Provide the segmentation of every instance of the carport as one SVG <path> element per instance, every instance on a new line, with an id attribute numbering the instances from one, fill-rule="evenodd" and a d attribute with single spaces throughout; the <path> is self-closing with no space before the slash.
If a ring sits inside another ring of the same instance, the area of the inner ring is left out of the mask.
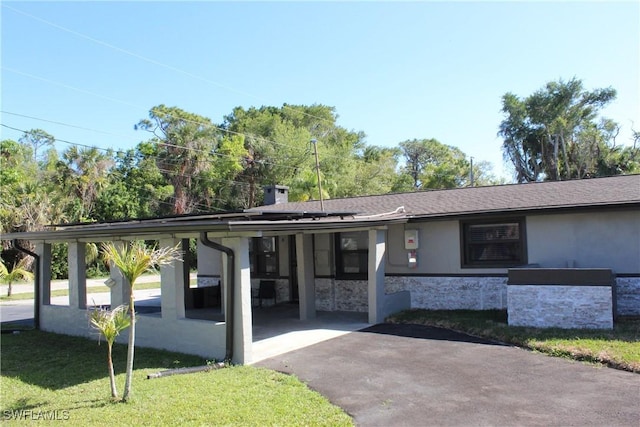
<path id="1" fill-rule="evenodd" d="M 371 326 L 368 322 L 366 313 L 348 312 L 331 312 L 317 311 L 314 319 L 300 320 L 298 305 L 285 302 L 274 305 L 259 307 L 254 304 L 252 308 L 252 363 L 254 363 L 330 339 Z M 136 292 L 136 304 L 138 315 L 161 317 L 161 297 L 159 291 L 144 290 Z M 186 317 L 190 319 L 196 319 L 214 322 L 224 322 L 225 316 L 221 306 L 207 308 L 187 310 Z"/>
<path id="2" fill-rule="evenodd" d="M 91 335 L 86 319 L 87 297 L 85 255 L 86 243 L 110 241 L 123 244 L 131 240 L 154 240 L 162 247 L 171 247 L 197 237 L 202 242 L 212 242 L 215 249 L 223 252 L 221 278 L 224 321 L 212 321 L 188 318 L 185 307 L 185 296 L 189 287 L 189 272 L 182 261 L 161 268 L 161 315 L 141 315 L 137 324 L 137 345 L 192 353 L 215 359 L 231 358 L 235 363 L 251 363 L 256 357 L 289 346 L 291 342 L 303 343 L 313 335 L 331 337 L 343 332 L 381 321 L 386 313 L 399 308 L 408 308 L 407 295 L 391 296 L 384 294 L 384 256 L 386 249 L 385 231 L 388 223 L 407 222 L 403 215 L 360 217 L 351 213 L 280 213 L 238 212 L 225 214 L 170 217 L 145 220 L 51 226 L 45 231 L 7 234 L 3 238 L 29 240 L 35 243 L 39 273 L 37 279 L 37 327 L 53 332 L 86 336 Z M 341 313 L 324 313 L 316 311 L 313 240 L 312 235 L 355 230 L 368 233 L 368 249 L 367 308 L 366 318 L 348 319 Z M 249 239 L 266 235 L 291 236 L 295 239 L 296 275 L 299 302 L 297 317 L 273 317 L 270 332 L 265 333 L 268 316 L 256 324 L 252 317 L 261 318 L 252 309 Z M 69 306 L 51 305 L 51 244 L 60 242 L 68 244 L 69 280 Z M 117 269 L 112 269 L 111 278 L 115 284 L 111 289 L 111 306 L 128 302 L 127 286 Z M 256 336 L 264 339 L 254 340 L 253 325 L 257 325 Z M 263 352 L 254 355 L 254 346 Z M 126 332 L 118 339 L 126 341 Z"/>

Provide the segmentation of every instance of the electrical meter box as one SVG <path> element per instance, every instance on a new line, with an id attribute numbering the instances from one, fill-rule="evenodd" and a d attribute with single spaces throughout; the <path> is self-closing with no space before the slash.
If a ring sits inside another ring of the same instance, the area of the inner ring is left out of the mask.
<path id="1" fill-rule="evenodd" d="M 404 231 L 405 243 L 405 249 L 408 250 L 416 250 L 419 248 L 418 241 L 418 230 L 406 230 Z"/>

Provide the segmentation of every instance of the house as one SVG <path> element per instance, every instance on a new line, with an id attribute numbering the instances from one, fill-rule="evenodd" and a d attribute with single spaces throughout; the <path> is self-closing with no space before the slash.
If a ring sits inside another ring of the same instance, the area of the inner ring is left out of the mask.
<path id="1" fill-rule="evenodd" d="M 314 319 L 317 312 L 365 312 L 369 323 L 382 322 L 387 315 L 406 308 L 451 309 L 508 309 L 510 323 L 538 326 L 584 327 L 611 327 L 614 316 L 640 316 L 640 174 L 606 178 L 427 191 L 304 202 L 287 202 L 287 187 L 267 187 L 264 206 L 232 213 L 53 227 L 46 231 L 5 235 L 2 239 L 28 239 L 37 243 L 39 325 L 44 330 L 87 336 L 84 249 L 85 242 L 140 240 L 157 240 L 163 246 L 172 246 L 184 239 L 198 239 L 198 289 L 190 288 L 186 263 L 178 262 L 161 270 L 161 315 L 139 315 L 137 339 L 138 345 L 171 349 L 217 358 L 228 357 L 241 364 L 252 361 L 252 291 L 265 281 L 275 283 L 275 302 L 298 302 L 300 320 Z M 69 245 L 70 306 L 52 306 L 50 294 L 51 243 L 64 242 Z M 197 304 L 193 297 L 221 284 L 224 318 L 214 321 L 189 318 L 188 311 Z M 126 285 L 114 269 L 111 306 L 127 301 Z"/>

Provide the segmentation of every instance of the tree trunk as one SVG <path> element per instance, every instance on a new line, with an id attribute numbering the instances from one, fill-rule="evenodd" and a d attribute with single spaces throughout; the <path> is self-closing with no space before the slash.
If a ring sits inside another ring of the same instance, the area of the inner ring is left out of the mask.
<path id="1" fill-rule="evenodd" d="M 112 353 L 112 344 L 114 343 L 107 343 L 108 347 L 108 358 L 109 374 L 110 380 L 111 394 L 113 398 L 117 398 L 118 396 L 115 380 L 115 376 L 113 364 Z"/>
<path id="2" fill-rule="evenodd" d="M 559 144 L 558 137 L 556 134 L 553 138 L 553 145 L 554 149 L 553 152 L 554 160 L 555 180 L 561 180 L 560 176 L 559 167 L 559 158 L 558 154 Z"/>
<path id="3" fill-rule="evenodd" d="M 248 203 L 249 207 L 250 208 L 254 207 L 255 199 L 254 195 L 255 187 L 255 177 L 251 174 L 249 181 L 249 199 Z"/>
<path id="4" fill-rule="evenodd" d="M 129 307 L 130 311 L 130 318 L 131 322 L 129 334 L 127 359 L 126 374 L 125 386 L 122 401 L 124 402 L 128 401 L 132 386 L 133 365 L 134 359 L 135 331 L 135 312 L 134 303 L 133 282 L 131 285 L 130 299 L 130 303 Z"/>
<path id="5" fill-rule="evenodd" d="M 560 135 L 560 139 L 562 147 L 562 151 L 564 159 L 566 171 L 565 172 L 565 177 L 568 179 L 572 178 L 571 177 L 568 158 L 567 154 L 566 145 L 563 132 L 561 131 Z"/>

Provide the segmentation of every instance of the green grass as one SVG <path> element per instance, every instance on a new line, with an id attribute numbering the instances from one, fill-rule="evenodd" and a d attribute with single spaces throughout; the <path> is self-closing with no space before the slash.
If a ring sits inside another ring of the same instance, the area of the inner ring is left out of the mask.
<path id="1" fill-rule="evenodd" d="M 261 425 L 343 425 L 353 425 L 351 418 L 339 408 L 332 405 L 321 395 L 309 389 L 296 378 L 269 370 L 246 366 L 237 366 L 205 372 L 147 380 L 146 375 L 170 368 L 204 365 L 206 361 L 199 357 L 151 349 L 136 349 L 132 399 L 129 403 L 113 402 L 110 397 L 106 360 L 106 344 L 98 345 L 97 341 L 31 330 L 12 335 L 3 335 L 1 345 L 2 354 L 0 384 L 2 391 L 0 414 L 5 425 L 24 425 L 24 420 L 18 420 L 10 415 L 49 414 L 67 418 L 74 425 Z M 114 359 L 119 393 L 123 391 L 126 345 L 114 345 Z"/>
<path id="2" fill-rule="evenodd" d="M 518 327 L 508 326 L 506 311 L 498 310 L 475 311 L 469 310 L 428 310 L 416 309 L 402 312 L 390 317 L 386 320 L 393 323 L 409 323 L 443 327 L 520 346 L 552 355 L 605 364 L 620 369 L 640 373 L 640 319 L 627 319 L 616 322 L 613 330 L 596 330 Z"/>
<path id="3" fill-rule="evenodd" d="M 27 293 L 14 293 L 12 296 L 8 297 L 6 295 L 0 296 L 0 301 L 4 301 L 27 300 L 34 298 L 34 292 L 29 292 Z M 149 283 L 139 283 L 135 285 L 135 290 L 153 289 L 160 288 L 160 282 L 151 282 Z M 96 286 L 87 287 L 87 293 L 105 293 L 110 291 L 109 287 L 102 285 Z M 68 289 L 60 289 L 51 291 L 51 297 L 66 296 L 69 294 Z"/>

